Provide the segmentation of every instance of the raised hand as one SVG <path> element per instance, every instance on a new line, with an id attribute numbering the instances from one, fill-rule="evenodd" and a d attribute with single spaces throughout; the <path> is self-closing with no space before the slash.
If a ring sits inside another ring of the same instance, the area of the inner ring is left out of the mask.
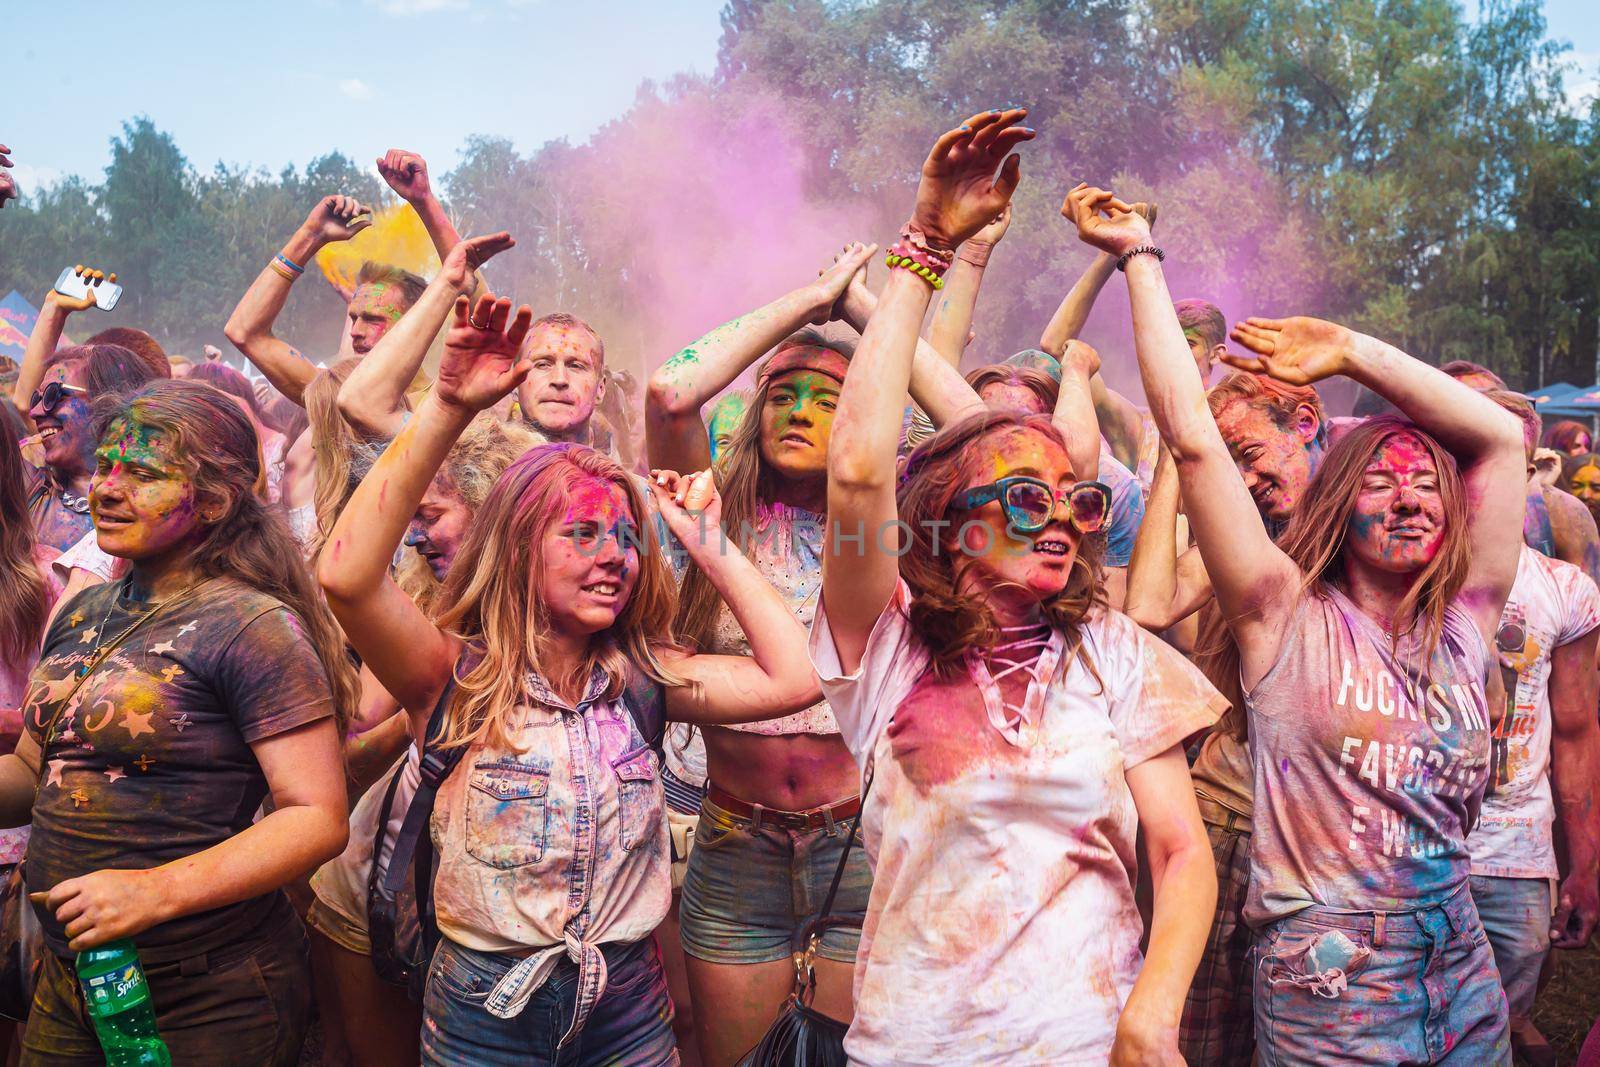
<path id="1" fill-rule="evenodd" d="M 8 170 L 14 166 L 9 157 L 10 149 L 6 146 L 0 143 L 0 209 L 4 208 L 6 200 L 18 198 L 18 191 L 14 179 Z"/>
<path id="2" fill-rule="evenodd" d="M 473 275 L 483 264 L 496 255 L 515 246 L 515 240 L 506 232 L 476 236 L 459 241 L 445 258 L 439 275 L 459 293 L 470 292 L 474 284 Z"/>
<path id="3" fill-rule="evenodd" d="M 487 410 L 518 385 L 531 369 L 531 364 L 521 356 L 521 348 L 533 318 L 532 309 L 526 305 L 519 306 L 513 320 L 510 300 L 485 293 L 478 301 L 475 309 L 469 310 L 470 300 L 465 296 L 458 297 L 455 307 L 455 319 L 447 333 L 434 394 L 443 403 L 475 412 Z"/>
<path id="4" fill-rule="evenodd" d="M 820 270 L 817 280 L 810 288 L 812 310 L 807 320 L 810 324 L 819 325 L 844 318 L 845 298 L 847 290 L 858 273 L 864 273 L 864 268 L 878 249 L 878 245 L 856 242 L 848 246 L 836 257 L 831 265 Z"/>
<path id="5" fill-rule="evenodd" d="M 1230 331 L 1230 338 L 1256 355 L 1252 357 L 1224 353 L 1221 360 L 1236 369 L 1264 375 L 1293 385 L 1309 385 L 1326 378 L 1346 373 L 1356 336 L 1354 332 L 1338 324 L 1310 317 L 1299 316 L 1284 319 L 1248 318 Z"/>
<path id="6" fill-rule="evenodd" d="M 303 226 L 321 244 L 348 240 L 371 223 L 370 208 L 359 203 L 355 198 L 338 195 L 330 195 L 319 201 L 309 214 Z"/>
<path id="7" fill-rule="evenodd" d="M 394 192 L 409 203 L 430 198 L 432 194 L 426 162 L 419 154 L 400 149 L 390 149 L 377 162 L 379 173 Z"/>
<path id="8" fill-rule="evenodd" d="M 720 521 L 721 498 L 710 469 L 684 476 L 670 470 L 652 470 L 650 484 L 659 512 L 670 531 L 692 555 L 695 550 L 716 539 L 703 537 L 704 531 L 717 529 Z"/>
<path id="9" fill-rule="evenodd" d="M 1074 339 L 1069 341 L 1059 361 L 1062 367 L 1079 371 L 1087 378 L 1092 378 L 1101 369 L 1101 360 L 1096 350 L 1082 340 Z"/>
<path id="10" fill-rule="evenodd" d="M 68 312 L 85 310 L 97 305 L 96 288 L 105 281 L 115 284 L 117 275 L 113 272 L 108 275 L 104 271 L 79 264 L 74 267 L 74 273 L 85 281 L 85 295 L 81 297 L 67 296 L 58 291 L 53 290 L 47 295 L 47 299 L 56 306 Z"/>
<path id="11" fill-rule="evenodd" d="M 949 252 L 997 218 L 1008 204 L 1019 182 L 1020 157 L 1010 152 L 1015 146 L 1034 137 L 1034 130 L 1015 125 L 1026 116 L 1026 108 L 998 109 L 974 116 L 960 127 L 939 137 L 924 163 L 911 223 L 925 235 L 930 246 Z"/>
<path id="12" fill-rule="evenodd" d="M 204 357 L 207 361 L 215 361 L 222 359 L 222 353 L 220 349 L 213 345 L 209 344 L 204 344 L 202 349 Z"/>
<path id="13" fill-rule="evenodd" d="M 1117 257 L 1150 241 L 1150 223 L 1144 214 L 1137 211 L 1135 207 L 1117 198 L 1109 191 L 1080 183 L 1067 194 L 1060 213 L 1075 225 L 1083 242 Z"/>
<path id="14" fill-rule="evenodd" d="M 969 239 L 971 243 L 992 246 L 998 243 L 1003 237 L 1007 231 L 1011 220 L 1012 205 L 1008 202 L 1000 214 L 992 221 L 981 229 Z"/>

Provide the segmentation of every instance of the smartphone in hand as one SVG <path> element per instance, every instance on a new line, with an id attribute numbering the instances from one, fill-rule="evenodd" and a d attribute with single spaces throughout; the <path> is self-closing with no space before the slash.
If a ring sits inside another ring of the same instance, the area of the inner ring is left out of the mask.
<path id="1" fill-rule="evenodd" d="M 92 292 L 96 305 L 100 310 L 109 312 L 115 307 L 124 288 L 115 282 L 115 273 L 106 278 L 93 277 L 80 266 L 63 269 L 55 284 L 54 291 L 66 297 L 81 299 Z"/>

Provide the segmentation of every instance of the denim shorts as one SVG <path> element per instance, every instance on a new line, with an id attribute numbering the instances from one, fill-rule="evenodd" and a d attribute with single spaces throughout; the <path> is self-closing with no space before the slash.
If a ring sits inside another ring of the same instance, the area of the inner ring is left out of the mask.
<path id="1" fill-rule="evenodd" d="M 692 957 L 714 963 L 755 964 L 789 959 L 796 930 L 820 912 L 837 868 L 852 820 L 828 829 L 799 832 L 764 826 L 758 829 L 750 822 L 733 816 L 707 799 L 703 802 L 680 900 L 680 924 L 683 950 Z M 860 841 L 852 848 L 833 908 L 834 914 L 864 919 L 871 887 L 871 869 Z M 860 929 L 835 927 L 822 936 L 817 955 L 853 965 L 860 938 Z"/>
<path id="2" fill-rule="evenodd" d="M 1554 910 L 1553 883 L 1547 879 L 1508 878 L 1473 875 L 1470 880 L 1472 895 L 1485 927 L 1513 1018 L 1530 1015 L 1536 997 L 1539 975 L 1550 948 L 1549 930 Z"/>
<path id="3" fill-rule="evenodd" d="M 659 951 L 651 937 L 635 943 L 602 945 L 608 972 L 605 990 L 580 1031 L 565 1050 L 556 1047 L 569 1028 L 576 1008 L 578 967 L 564 958 L 516 1017 L 502 1019 L 490 1013 L 485 1006 L 489 992 L 519 957 L 477 952 L 443 939 L 434 955 L 425 988 L 421 1060 L 424 1065 L 491 1067 L 600 1067 L 658 1067 L 680 1063 L 672 1028 L 673 1010 Z"/>
<path id="4" fill-rule="evenodd" d="M 1254 1006 L 1258 1061 L 1262 1067 L 1305 1064 L 1340 1065 L 1447 1064 L 1456 1067 L 1511 1065 L 1507 1005 L 1488 940 L 1465 881 L 1451 897 L 1435 906 L 1404 912 L 1361 912 L 1312 906 L 1260 929 L 1254 951 Z"/>

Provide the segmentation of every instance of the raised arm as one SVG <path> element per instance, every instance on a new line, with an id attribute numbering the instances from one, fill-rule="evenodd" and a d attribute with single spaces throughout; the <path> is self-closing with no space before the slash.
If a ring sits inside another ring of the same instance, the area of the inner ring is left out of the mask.
<path id="1" fill-rule="evenodd" d="M 1079 336 L 1105 283 L 1116 270 L 1116 257 L 1100 250 L 1064 298 L 1044 330 L 1039 343 L 1040 349 L 1060 359 L 1068 343 Z M 1096 373 L 1091 380 L 1092 395 L 1101 432 L 1118 460 L 1132 469 L 1137 469 L 1142 425 L 1138 409 L 1121 394 L 1107 386 L 1100 374 Z M 1146 219 L 1153 230 L 1157 213 L 1155 205 L 1140 202 L 1132 205 L 1134 211 Z M 1061 213 L 1072 222 L 1071 202 L 1064 202 Z"/>
<path id="2" fill-rule="evenodd" d="M 466 297 L 459 298 L 435 387 L 358 487 L 336 523 L 318 564 L 318 576 L 333 612 L 376 679 L 410 713 L 414 736 L 422 739 L 432 707 L 449 676 L 460 648 L 459 640 L 440 631 L 389 577 L 389 564 L 422 497 L 455 441 L 477 413 L 490 407 L 525 377 L 529 367 L 518 353 L 533 316 L 525 304 L 511 321 L 510 301 L 483 296 L 469 318 Z M 473 328 L 472 322 L 484 323 L 488 329 Z"/>
<path id="3" fill-rule="evenodd" d="M 32 394 L 43 378 L 45 361 L 55 352 L 70 314 L 95 306 L 93 293 L 82 298 L 63 297 L 52 288 L 45 298 L 27 343 L 12 396 L 13 403 L 25 422 L 32 428 L 29 412 L 32 405 Z"/>
<path id="4" fill-rule="evenodd" d="M 475 287 L 475 273 L 482 263 L 516 244 L 507 232 L 460 240 L 444 258 L 443 265 L 418 302 L 386 333 L 343 383 L 338 394 L 339 411 L 352 426 L 371 436 L 392 437 L 400 431 L 408 415 L 406 392 L 426 356 L 429 347 L 459 296 L 469 295 Z"/>
<path id="5" fill-rule="evenodd" d="M 770 581 L 726 538 L 720 526 L 720 499 L 708 470 L 685 478 L 672 471 L 655 471 L 650 485 L 661 519 L 723 599 L 750 643 L 750 655 L 669 654 L 662 657 L 671 670 L 691 684 L 667 689 L 667 714 L 674 720 L 702 724 L 727 724 L 779 717 L 814 705 L 821 697 L 820 686 L 807 658 L 793 653 L 806 642 L 806 632 Z M 696 485 L 708 495 L 707 503 L 691 512 L 685 509 L 686 496 L 697 493 Z"/>
<path id="6" fill-rule="evenodd" d="M 1238 369 L 1264 373 L 1293 384 L 1308 384 L 1334 374 L 1345 374 L 1387 400 L 1454 455 L 1467 490 L 1471 551 L 1467 579 L 1459 596 L 1491 644 L 1518 566 L 1525 506 L 1526 460 L 1520 423 L 1514 415 L 1466 385 L 1386 343 L 1330 322 L 1306 317 L 1280 319 L 1251 318 L 1236 326 L 1230 335 L 1255 356 L 1226 355 L 1224 360 Z M 1213 567 L 1213 580 L 1221 582 Z"/>
<path id="7" fill-rule="evenodd" d="M 834 308 L 858 268 L 875 252 L 875 246 L 856 246 L 813 281 L 790 292 L 767 305 L 720 326 L 677 353 L 652 375 L 646 390 L 645 421 L 647 452 L 651 466 L 681 471 L 701 470 L 710 465 L 709 443 L 701 414 L 702 406 L 729 386 L 737 377 L 783 339 L 804 325 L 825 323 L 832 318 Z"/>
<path id="8" fill-rule="evenodd" d="M 939 292 L 927 333 L 928 344 L 950 365 L 958 369 L 970 336 L 976 302 L 986 267 L 994 248 L 1003 237 L 1010 223 L 1011 209 L 1009 204 L 999 216 L 962 245 L 955 261 L 944 277 L 944 286 Z"/>
<path id="9" fill-rule="evenodd" d="M 1298 591 L 1299 568 L 1274 545 L 1210 414 L 1200 376 L 1174 312 L 1157 256 L 1139 253 L 1126 261 L 1135 345 L 1144 387 L 1154 420 L 1176 464 L 1187 513 L 1220 606 L 1240 646 L 1247 673 L 1259 677 L 1276 658 L 1287 617 Z M 1080 185 L 1068 195 L 1068 208 L 1085 242 L 1118 257 L 1150 244 L 1148 222 L 1106 191 Z"/>
<path id="10" fill-rule="evenodd" d="M 912 364 L 909 391 L 913 401 L 936 429 L 974 410 L 981 410 L 985 405 L 954 364 L 947 360 L 925 340 L 918 338 Z M 864 263 L 851 281 L 839 306 L 839 312 L 845 322 L 864 335 L 866 327 L 878 305 L 878 299 L 865 284 L 869 265 Z"/>
<path id="11" fill-rule="evenodd" d="M 1127 576 L 1127 588 L 1123 611 L 1146 629 L 1158 634 L 1190 616 L 1214 596 L 1199 550 L 1191 547 L 1180 554 L 1177 529 L 1180 507 L 1180 489 L 1177 471 L 1169 453 L 1163 447 L 1156 468 L 1144 518 L 1137 534 Z"/>
<path id="12" fill-rule="evenodd" d="M 1070 341 L 1060 360 L 1062 372 L 1056 405 L 1052 414 L 1052 422 L 1067 440 L 1069 459 L 1078 478 L 1088 480 L 1098 478 L 1100 455 L 1100 434 L 1092 399 L 1090 382 L 1098 373 L 1100 362 L 1098 354 L 1092 347 L 1081 341 Z"/>
<path id="13" fill-rule="evenodd" d="M 377 160 L 378 171 L 390 188 L 411 206 L 419 217 L 442 263 L 462 239 L 432 191 L 426 161 L 418 154 L 400 149 L 391 149 Z"/>
<path id="14" fill-rule="evenodd" d="M 892 598 L 898 579 L 898 556 L 878 548 L 877 538 L 896 518 L 895 477 L 903 404 L 917 350 L 918 332 L 933 292 L 923 277 L 905 268 L 892 269 L 875 312 L 871 316 L 842 389 L 829 448 L 828 531 L 823 564 L 823 598 L 838 655 L 846 673 L 856 671 L 872 628 Z M 1033 131 L 1017 126 L 1027 111 L 1017 109 L 979 114 L 939 138 L 924 163 L 915 207 L 906 232 L 938 254 L 952 255 L 961 242 L 999 214 L 1016 188 L 1021 160 L 1010 149 L 1033 136 Z"/>
<path id="15" fill-rule="evenodd" d="M 295 348 L 273 334 L 273 325 L 285 304 L 294 281 L 298 279 L 318 250 L 328 243 L 350 239 L 371 221 L 364 218 L 370 210 L 351 197 L 329 196 L 322 199 L 279 253 L 284 263 L 275 258 L 261 271 L 229 318 L 223 330 L 228 339 L 281 393 L 302 406 L 304 390 L 316 373 L 316 366 Z"/>

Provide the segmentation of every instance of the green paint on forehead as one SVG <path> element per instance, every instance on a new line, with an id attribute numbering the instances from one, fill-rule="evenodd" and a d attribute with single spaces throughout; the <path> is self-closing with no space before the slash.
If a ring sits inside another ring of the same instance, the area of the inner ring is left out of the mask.
<path id="1" fill-rule="evenodd" d="M 392 323 L 396 322 L 404 315 L 405 310 L 399 306 L 397 301 L 400 294 L 386 282 L 368 282 L 359 287 L 350 304 L 351 308 L 357 313 L 373 312 L 382 316 Z"/>
<path id="2" fill-rule="evenodd" d="M 179 473 L 170 442 L 161 431 L 129 419 L 120 417 L 109 426 L 95 455 L 111 463 L 125 463 L 164 473 Z"/>

